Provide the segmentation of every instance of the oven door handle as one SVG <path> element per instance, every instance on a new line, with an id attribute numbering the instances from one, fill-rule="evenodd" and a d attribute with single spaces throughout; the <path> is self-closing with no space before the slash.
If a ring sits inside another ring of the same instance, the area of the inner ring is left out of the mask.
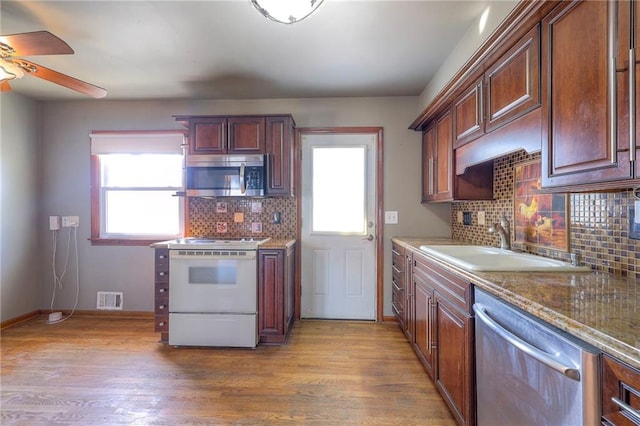
<path id="1" fill-rule="evenodd" d="M 551 368 L 576 381 L 580 381 L 580 373 L 578 369 L 566 366 L 554 359 L 553 356 L 539 349 L 527 342 L 521 339 L 501 326 L 491 318 L 483 305 L 477 303 L 473 305 L 473 309 L 478 319 L 479 319 L 494 332 L 509 343 L 540 362 Z"/>
<path id="2" fill-rule="evenodd" d="M 189 255 L 170 252 L 170 260 L 181 260 L 200 261 L 204 260 L 208 261 L 225 260 L 252 260 L 256 258 L 256 251 L 249 250 L 240 255 L 235 254 L 233 255 Z"/>

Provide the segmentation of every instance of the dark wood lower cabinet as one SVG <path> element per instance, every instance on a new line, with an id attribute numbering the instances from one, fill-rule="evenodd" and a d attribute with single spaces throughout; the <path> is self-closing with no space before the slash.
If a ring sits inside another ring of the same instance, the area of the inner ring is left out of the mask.
<path id="1" fill-rule="evenodd" d="M 412 311 L 408 317 L 412 323 L 413 336 L 412 347 L 427 373 L 434 381 L 438 390 L 459 425 L 475 425 L 474 350 L 474 319 L 472 313 L 472 292 L 471 283 L 445 269 L 419 252 L 414 250 L 410 290 L 410 300 L 407 304 Z"/>
<path id="2" fill-rule="evenodd" d="M 444 398 L 459 424 L 469 425 L 475 423 L 474 395 L 474 376 L 472 351 L 473 333 L 473 318 L 467 313 L 462 312 L 452 305 L 436 291 L 435 296 L 435 323 L 437 347 L 436 355 L 435 382 L 438 389 Z"/>
<path id="3" fill-rule="evenodd" d="M 258 330 L 260 343 L 273 344 L 286 343 L 294 318 L 294 311 L 295 301 L 294 294 L 295 256 L 295 244 L 285 249 L 259 249 L 258 255 Z"/>
<path id="4" fill-rule="evenodd" d="M 640 371 L 617 360 L 607 355 L 602 355 L 602 425 L 628 426 L 640 424 Z"/>

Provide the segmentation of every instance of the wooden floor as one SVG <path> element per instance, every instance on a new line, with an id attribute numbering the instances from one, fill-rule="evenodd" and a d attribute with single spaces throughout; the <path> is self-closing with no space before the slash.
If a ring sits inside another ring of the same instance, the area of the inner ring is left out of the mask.
<path id="1" fill-rule="evenodd" d="M 134 425 L 301 424 L 335 425 L 358 424 L 387 425 L 455 425 L 452 417 L 396 324 L 384 324 L 331 321 L 304 321 L 296 323 L 288 345 L 281 346 L 261 346 L 256 349 L 176 348 L 158 343 L 158 335 L 152 333 L 152 319 L 105 319 L 83 316 L 55 325 L 46 325 L 44 316 L 2 331 L 1 338 L 1 425 Z"/>

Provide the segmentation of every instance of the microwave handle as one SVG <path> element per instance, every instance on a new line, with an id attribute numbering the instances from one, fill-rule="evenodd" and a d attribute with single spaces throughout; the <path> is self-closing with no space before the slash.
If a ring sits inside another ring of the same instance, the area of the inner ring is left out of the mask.
<path id="1" fill-rule="evenodd" d="M 245 174 L 245 164 L 243 163 L 241 163 L 240 170 L 240 175 L 239 179 L 241 195 L 246 193 Z"/>

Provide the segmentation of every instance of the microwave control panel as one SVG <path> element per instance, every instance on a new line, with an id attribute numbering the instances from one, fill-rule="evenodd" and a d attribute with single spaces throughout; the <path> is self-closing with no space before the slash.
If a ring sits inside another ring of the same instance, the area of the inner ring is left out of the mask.
<path id="1" fill-rule="evenodd" d="M 263 188 L 263 167 L 245 167 L 245 184 L 247 189 L 259 189 Z"/>

